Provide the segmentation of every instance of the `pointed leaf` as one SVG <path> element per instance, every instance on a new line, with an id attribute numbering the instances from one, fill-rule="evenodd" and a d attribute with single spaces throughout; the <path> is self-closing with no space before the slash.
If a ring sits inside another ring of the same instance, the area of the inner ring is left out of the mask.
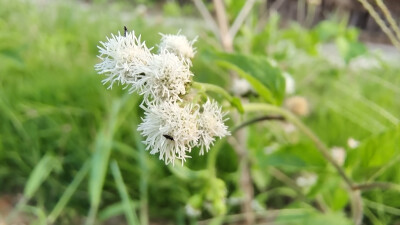
<path id="1" fill-rule="evenodd" d="M 285 91 L 285 80 L 279 68 L 273 65 L 273 63 L 266 58 L 267 57 L 236 54 L 219 53 L 218 56 L 220 59 L 217 63 L 221 66 L 236 71 L 240 76 L 248 81 L 259 95 L 266 101 L 277 105 L 281 104 L 284 97 Z"/>

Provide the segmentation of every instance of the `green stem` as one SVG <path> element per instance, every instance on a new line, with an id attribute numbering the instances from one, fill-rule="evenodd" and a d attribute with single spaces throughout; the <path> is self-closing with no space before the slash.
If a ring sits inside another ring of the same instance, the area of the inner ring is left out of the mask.
<path id="1" fill-rule="evenodd" d="M 221 140 L 219 141 L 218 141 L 210 151 L 209 150 L 208 157 L 207 166 L 210 176 L 215 177 L 216 177 L 216 167 L 217 157 L 220 150 L 225 142 L 226 141 Z"/>
<path id="2" fill-rule="evenodd" d="M 400 192 L 400 185 L 394 184 L 395 183 L 383 182 L 373 182 L 369 183 L 365 183 L 359 184 L 354 185 L 352 189 L 355 190 L 363 190 L 380 189 L 391 189 Z"/>
<path id="3" fill-rule="evenodd" d="M 211 84 L 207 83 L 193 82 L 191 86 L 199 90 L 207 92 L 208 91 L 220 94 L 221 95 L 225 98 L 230 102 L 233 100 L 233 97 L 224 89 L 216 85 Z"/>
<path id="4" fill-rule="evenodd" d="M 339 166 L 335 160 L 331 155 L 329 150 L 321 140 L 305 125 L 295 116 L 291 113 L 282 108 L 275 106 L 267 104 L 261 103 L 248 103 L 250 104 L 243 105 L 245 112 L 257 112 L 276 113 L 281 115 L 288 121 L 292 123 L 308 137 L 311 139 L 317 148 L 317 149 L 328 162 L 333 165 L 336 170 L 337 170 L 339 174 L 344 180 L 351 190 L 352 186 L 353 188 L 353 183 L 349 177 L 346 174 L 343 169 Z"/>
<path id="5" fill-rule="evenodd" d="M 136 147 L 139 152 L 139 158 L 140 178 L 139 182 L 140 204 L 140 224 L 143 225 L 148 225 L 149 223 L 148 212 L 148 189 L 149 169 L 147 163 L 147 157 L 146 150 L 141 138 L 140 134 L 136 129 L 136 128 L 139 124 L 139 119 L 135 118 L 135 122 L 133 130 L 134 139 L 136 144 Z M 140 101 L 139 100 L 136 104 L 135 102 L 136 108 L 139 108 Z"/>
<path id="6" fill-rule="evenodd" d="M 239 130 L 254 123 L 260 122 L 262 121 L 269 120 L 284 121 L 285 119 L 285 118 L 281 116 L 267 115 L 265 116 L 263 116 L 247 121 L 232 129 L 231 134 L 235 133 Z"/>

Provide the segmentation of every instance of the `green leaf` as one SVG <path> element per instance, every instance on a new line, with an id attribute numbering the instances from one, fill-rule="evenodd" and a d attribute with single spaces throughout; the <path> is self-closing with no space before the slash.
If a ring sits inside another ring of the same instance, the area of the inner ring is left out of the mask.
<path id="1" fill-rule="evenodd" d="M 324 168 L 326 163 L 326 162 L 311 143 L 306 142 L 293 145 L 289 145 L 283 146 L 271 153 L 265 153 L 265 151 L 261 151 L 257 153 L 257 161 L 261 167 L 273 166 L 292 170 L 296 171 L 301 168 Z"/>
<path id="2" fill-rule="evenodd" d="M 343 57 L 347 64 L 348 63 L 349 63 L 351 59 L 355 58 L 358 56 L 363 54 L 367 52 L 365 45 L 357 41 L 352 41 L 343 36 L 339 36 L 336 40 L 336 44 L 342 57 Z"/>
<path id="3" fill-rule="evenodd" d="M 311 211 L 306 211 L 298 210 L 292 209 L 294 210 L 285 210 L 281 211 L 277 218 L 274 222 L 277 224 L 294 225 L 301 225 L 305 224 L 310 225 L 322 225 L 320 224 L 329 225 L 338 225 L 336 224 L 345 225 L 350 225 L 353 223 L 348 219 L 341 213 L 329 213 L 323 214 Z"/>
<path id="4" fill-rule="evenodd" d="M 58 159 L 54 157 L 49 155 L 45 155 L 35 167 L 33 171 L 30 175 L 27 183 L 24 190 L 24 194 L 25 198 L 30 199 L 34 194 L 46 178 L 48 177 L 52 170 L 56 169 L 60 170 L 61 168 L 60 167 L 61 163 Z"/>
<path id="5" fill-rule="evenodd" d="M 236 71 L 240 76 L 248 81 L 259 95 L 266 101 L 270 103 L 278 105 L 281 104 L 284 97 L 285 91 L 285 80 L 279 68 L 273 65 L 266 57 L 237 54 L 218 53 L 220 54 L 216 55 L 221 59 L 216 62 L 221 66 Z"/>
<path id="6" fill-rule="evenodd" d="M 232 106 L 233 106 L 242 114 L 244 113 L 244 109 L 243 107 L 240 99 L 236 97 L 233 97 L 230 102 Z"/>
<path id="7" fill-rule="evenodd" d="M 99 221 L 105 221 L 112 218 L 123 214 L 125 209 L 124 207 L 124 203 L 122 202 L 118 202 L 110 205 L 107 205 L 103 210 L 99 212 L 98 217 Z M 131 200 L 131 202 L 130 204 L 134 207 L 140 204 L 139 203 L 139 202 Z M 136 209 L 135 207 L 134 209 Z"/>
<path id="8" fill-rule="evenodd" d="M 347 162 L 346 160 L 347 167 L 352 168 L 353 170 L 353 177 L 359 180 L 364 180 L 379 170 L 379 169 L 387 164 L 398 155 L 400 154 L 400 126 L 397 126 L 396 128 L 388 130 L 384 132 L 377 135 L 374 135 L 364 141 L 360 146 L 360 147 L 349 152 Z"/>

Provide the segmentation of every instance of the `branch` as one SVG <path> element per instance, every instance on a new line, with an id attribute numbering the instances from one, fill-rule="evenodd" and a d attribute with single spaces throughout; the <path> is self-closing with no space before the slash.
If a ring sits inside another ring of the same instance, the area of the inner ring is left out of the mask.
<path id="1" fill-rule="evenodd" d="M 373 18 L 378 25 L 379 25 L 382 30 L 388 37 L 395 47 L 400 50 L 400 42 L 398 41 L 393 33 L 385 23 L 379 15 L 374 9 L 372 5 L 366 0 L 358 0 L 369 13 Z"/>
<path id="2" fill-rule="evenodd" d="M 245 20 L 248 15 L 253 7 L 256 1 L 257 0 L 247 0 L 239 13 L 229 31 L 229 35 L 233 40 L 235 36 Z"/>
<path id="3" fill-rule="evenodd" d="M 234 133 L 241 129 L 254 123 L 266 120 L 275 120 L 284 121 L 285 119 L 284 117 L 280 116 L 273 116 L 268 115 L 264 116 L 247 121 L 241 124 L 232 130 L 232 133 Z"/>
<path id="4" fill-rule="evenodd" d="M 387 20 L 391 26 L 392 29 L 396 35 L 399 41 L 400 41 L 400 31 L 398 26 L 392 15 L 386 6 L 383 2 L 382 0 L 374 0 L 381 9 L 385 16 Z"/>
<path id="5" fill-rule="evenodd" d="M 285 1 L 286 0 L 277 0 L 277 1 L 271 4 L 270 11 L 275 10 L 273 11 L 278 11 L 278 10 L 282 5 Z"/>
<path id="6" fill-rule="evenodd" d="M 353 185 L 352 190 L 363 190 L 380 189 L 393 189 L 399 191 L 400 191 L 400 185 L 395 184 L 386 182 L 374 182 L 370 183 L 366 183 Z"/>
<path id="7" fill-rule="evenodd" d="M 217 22 L 218 23 L 221 40 L 222 45 L 225 51 L 230 52 L 234 51 L 233 50 L 233 45 L 232 38 L 229 33 L 229 25 L 228 21 L 224 4 L 222 0 L 213 0 L 215 9 L 216 10 Z"/>
<path id="8" fill-rule="evenodd" d="M 362 224 L 363 216 L 363 201 L 361 197 L 361 191 L 359 190 L 354 190 L 350 192 L 351 202 L 352 218 L 355 225 L 360 225 Z"/>
<path id="9" fill-rule="evenodd" d="M 193 0 L 194 3 L 196 7 L 202 16 L 203 18 L 209 26 L 212 31 L 217 38 L 217 39 L 221 39 L 220 35 L 219 34 L 218 26 L 214 20 L 212 16 L 205 5 L 202 0 Z"/>

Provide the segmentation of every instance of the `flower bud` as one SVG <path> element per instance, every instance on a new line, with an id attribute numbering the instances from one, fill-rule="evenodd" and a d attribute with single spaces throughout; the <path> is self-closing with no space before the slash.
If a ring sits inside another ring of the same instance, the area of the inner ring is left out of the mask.
<path id="1" fill-rule="evenodd" d="M 294 97 L 287 98 L 285 101 L 285 107 L 293 113 L 299 116 L 307 116 L 309 113 L 309 106 L 308 102 L 305 97 L 299 96 L 292 96 Z"/>

